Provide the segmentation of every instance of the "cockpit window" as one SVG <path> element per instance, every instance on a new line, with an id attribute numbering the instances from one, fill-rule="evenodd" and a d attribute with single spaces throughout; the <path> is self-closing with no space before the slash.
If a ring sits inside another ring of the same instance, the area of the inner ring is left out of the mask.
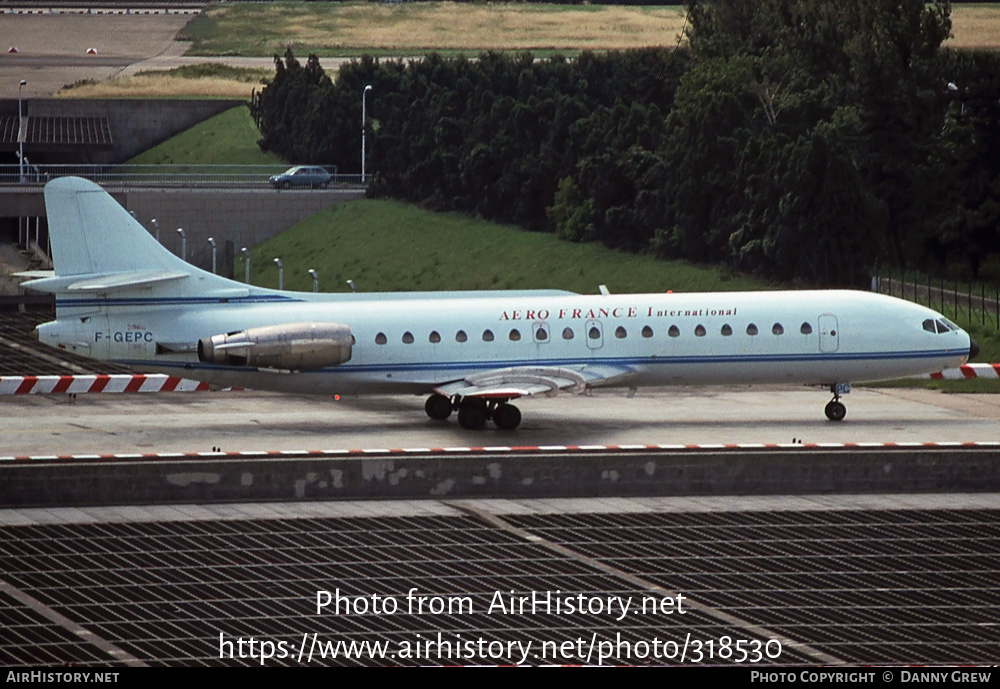
<path id="1" fill-rule="evenodd" d="M 945 319 L 925 319 L 922 324 L 923 329 L 931 333 L 935 333 L 940 334 L 955 330 L 959 328 Z"/>

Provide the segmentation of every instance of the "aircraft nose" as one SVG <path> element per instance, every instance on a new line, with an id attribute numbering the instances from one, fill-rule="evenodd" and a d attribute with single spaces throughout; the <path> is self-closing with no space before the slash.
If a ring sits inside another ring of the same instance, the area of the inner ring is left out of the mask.
<path id="1" fill-rule="evenodd" d="M 970 335 L 969 360 L 973 359 L 978 356 L 980 349 L 978 344 Z"/>

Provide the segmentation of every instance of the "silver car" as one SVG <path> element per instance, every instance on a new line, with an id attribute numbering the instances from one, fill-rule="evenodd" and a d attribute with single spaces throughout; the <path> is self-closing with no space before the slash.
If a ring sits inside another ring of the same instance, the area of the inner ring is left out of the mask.
<path id="1" fill-rule="evenodd" d="M 288 189 L 294 187 L 319 188 L 328 188 L 332 177 L 324 168 L 316 166 L 295 166 L 278 175 L 271 176 L 269 182 L 275 188 Z"/>

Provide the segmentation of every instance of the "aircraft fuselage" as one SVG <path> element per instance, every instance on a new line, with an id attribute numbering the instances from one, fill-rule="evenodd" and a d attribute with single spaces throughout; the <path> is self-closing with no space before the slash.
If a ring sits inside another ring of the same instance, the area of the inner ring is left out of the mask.
<path id="1" fill-rule="evenodd" d="M 311 393 L 426 392 L 446 380 L 457 380 L 487 369 L 528 366 L 573 368 L 601 365 L 631 370 L 631 374 L 593 384 L 634 387 L 672 385 L 782 382 L 826 385 L 903 377 L 960 365 L 969 357 L 969 337 L 959 329 L 929 332 L 923 322 L 942 318 L 932 310 L 890 297 L 854 291 L 798 291 L 617 295 L 573 295 L 462 297 L 393 298 L 389 295 L 338 295 L 332 299 L 305 293 L 267 293 L 191 305 L 191 298 L 149 299 L 134 297 L 60 300 L 61 310 L 74 314 L 38 328 L 43 342 L 96 357 L 220 384 Z M 199 362 L 192 345 L 202 338 L 241 329 L 307 321 L 345 323 L 355 339 L 351 360 L 337 365 L 285 375 Z"/>

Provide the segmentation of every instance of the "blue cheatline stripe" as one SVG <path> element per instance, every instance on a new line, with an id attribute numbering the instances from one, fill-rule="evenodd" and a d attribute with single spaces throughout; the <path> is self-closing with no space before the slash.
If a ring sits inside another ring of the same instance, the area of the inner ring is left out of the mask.
<path id="1" fill-rule="evenodd" d="M 302 371 L 306 373 L 358 373 L 412 371 L 447 371 L 477 369 L 487 370 L 514 367 L 566 367 L 590 365 L 595 366 L 605 365 L 623 367 L 657 365 L 780 363 L 848 361 L 867 361 L 927 359 L 962 356 L 968 354 L 966 349 L 918 351 L 907 351 L 868 353 L 846 353 L 751 355 L 648 357 L 567 358 L 561 359 L 525 359 L 478 361 L 390 363 L 382 364 L 344 364 L 332 367 Z M 145 360 L 117 360 L 118 363 L 136 366 L 149 365 L 166 368 L 232 371 L 239 367 L 192 362 Z"/>
<path id="2" fill-rule="evenodd" d="M 56 299 L 56 307 L 97 307 L 101 306 L 114 307 L 126 306 L 177 305 L 222 304 L 220 303 L 235 304 L 268 303 L 279 302 L 299 302 L 303 300 L 281 295 L 253 295 L 241 297 L 182 297 L 160 298 L 120 298 Z"/>

